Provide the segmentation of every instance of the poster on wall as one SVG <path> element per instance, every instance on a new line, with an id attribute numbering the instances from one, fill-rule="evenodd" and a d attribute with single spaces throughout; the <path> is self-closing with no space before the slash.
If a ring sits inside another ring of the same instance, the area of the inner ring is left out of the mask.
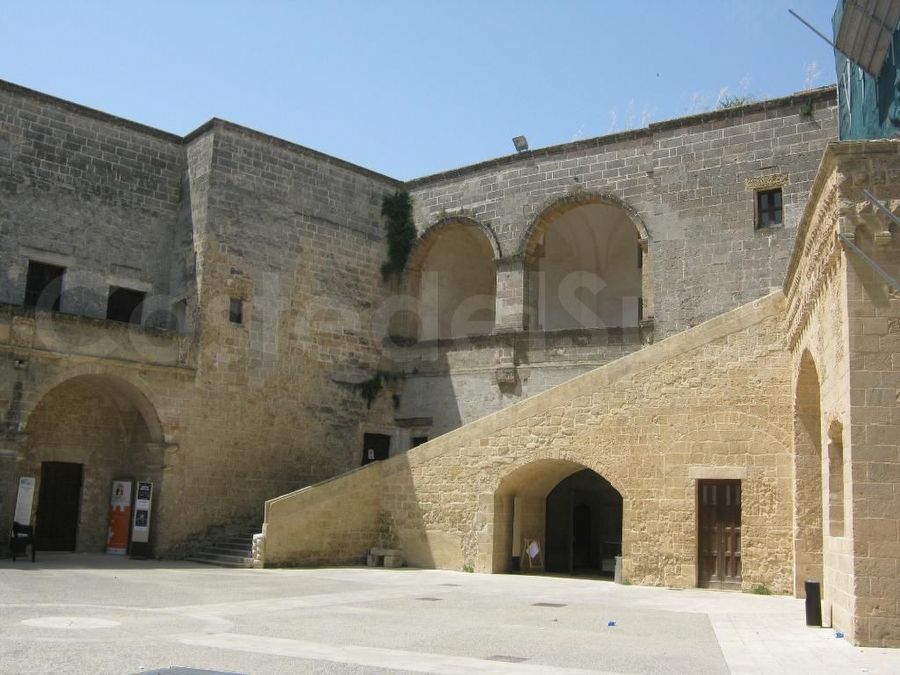
<path id="1" fill-rule="evenodd" d="M 138 481 L 133 516 L 131 555 L 136 556 L 144 556 L 149 555 L 149 539 L 153 484 L 145 481 Z"/>
<path id="2" fill-rule="evenodd" d="M 19 480 L 17 498 L 14 516 L 14 522 L 24 525 L 30 525 L 35 485 L 35 478 L 22 476 Z"/>
<path id="3" fill-rule="evenodd" d="M 133 482 L 129 480 L 114 480 L 112 485 L 110 519 L 108 532 L 107 553 L 119 555 L 124 555 L 127 551 L 129 539 L 129 530 L 131 518 L 131 502 Z"/>

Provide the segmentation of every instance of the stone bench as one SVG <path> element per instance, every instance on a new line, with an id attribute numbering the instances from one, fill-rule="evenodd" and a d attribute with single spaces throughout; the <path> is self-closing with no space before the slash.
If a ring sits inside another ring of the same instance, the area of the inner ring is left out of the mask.
<path id="1" fill-rule="evenodd" d="M 398 568 L 403 566 L 403 561 L 402 552 L 397 549 L 371 548 L 367 555 L 367 567 L 373 567 Z"/>

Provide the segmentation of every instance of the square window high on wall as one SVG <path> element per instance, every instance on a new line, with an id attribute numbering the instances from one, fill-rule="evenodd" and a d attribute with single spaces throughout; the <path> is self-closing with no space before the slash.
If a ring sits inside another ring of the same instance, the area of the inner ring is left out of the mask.
<path id="1" fill-rule="evenodd" d="M 756 213 L 755 224 L 756 229 L 761 229 L 783 225 L 783 210 L 782 189 L 779 187 L 774 189 L 760 190 L 756 192 L 756 200 L 755 211 Z"/>
<path id="2" fill-rule="evenodd" d="M 60 301 L 66 268 L 32 260 L 28 260 L 24 303 L 25 307 L 36 307 L 42 309 L 60 310 Z"/>
<path id="3" fill-rule="evenodd" d="M 142 304 L 145 298 L 144 292 L 122 287 L 110 286 L 107 304 L 107 319 L 109 320 L 140 325 L 142 321 Z"/>

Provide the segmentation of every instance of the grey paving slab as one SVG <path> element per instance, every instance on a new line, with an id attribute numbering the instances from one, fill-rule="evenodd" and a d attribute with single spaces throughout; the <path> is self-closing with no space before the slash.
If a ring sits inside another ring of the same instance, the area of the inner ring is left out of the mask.
<path id="1" fill-rule="evenodd" d="M 794 599 L 694 590 L 685 591 L 617 585 L 602 580 L 516 575 L 480 575 L 431 570 L 346 568 L 305 570 L 229 570 L 182 562 L 138 561 L 99 555 L 43 554 L 37 563 L 0 561 L 0 673 L 144 673 L 175 667 L 246 673 L 619 673 L 900 672 L 900 651 L 855 648 L 826 629 L 809 629 L 804 624 L 803 602 Z"/>

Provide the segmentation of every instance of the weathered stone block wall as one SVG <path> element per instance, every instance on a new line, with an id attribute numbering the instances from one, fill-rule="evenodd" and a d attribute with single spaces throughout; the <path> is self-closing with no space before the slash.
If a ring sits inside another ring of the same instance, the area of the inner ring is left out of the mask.
<path id="1" fill-rule="evenodd" d="M 364 423 L 371 415 L 357 385 L 384 368 L 377 312 L 388 293 L 378 270 L 384 257 L 380 218 L 381 196 L 397 188 L 394 181 L 281 141 L 216 120 L 190 135 L 188 156 L 199 286 L 197 321 L 199 327 L 196 388 L 200 400 L 181 436 L 193 451 L 185 457 L 183 490 L 199 495 L 189 517 L 175 532 L 183 539 L 204 524 L 259 520 L 265 500 L 353 468 L 360 460 Z M 229 321 L 230 299 L 243 300 L 243 323 Z"/>
<path id="2" fill-rule="evenodd" d="M 526 333 L 507 333 L 454 340 L 422 342 L 412 348 L 394 349 L 389 352 L 402 375 L 398 413 L 398 419 L 425 419 L 424 430 L 433 438 L 534 395 L 644 347 L 639 329 L 598 329 Z"/>
<path id="3" fill-rule="evenodd" d="M 85 464 L 77 542 L 78 551 L 105 550 L 110 481 L 113 477 L 151 480 L 158 490 L 153 512 L 152 544 L 161 550 L 169 545 L 169 523 L 182 520 L 184 505 L 177 504 L 176 490 L 167 490 L 168 477 L 178 475 L 183 454 L 191 451 L 176 441 L 196 406 L 193 369 L 188 365 L 190 337 L 144 330 L 135 327 L 88 318 L 7 308 L 0 316 L 0 406 L 3 431 L 0 436 L 0 523 L 12 522 L 18 476 L 31 476 L 39 480 L 42 461 L 64 461 Z M 60 337 L 65 341 L 66 351 L 57 351 Z"/>
<path id="4" fill-rule="evenodd" d="M 403 549 L 411 564 L 459 569 L 469 565 L 480 571 L 496 571 L 509 552 L 498 554 L 496 545 L 507 541 L 508 511 L 497 497 L 500 486 L 509 475 L 525 470 L 548 490 L 561 478 L 542 467 L 588 467 L 605 477 L 624 498 L 623 552 L 625 577 L 634 582 L 685 587 L 697 584 L 696 481 L 701 478 L 740 478 L 743 484 L 743 586 L 762 584 L 782 593 L 792 590 L 791 525 L 790 384 L 781 320 L 783 296 L 777 293 L 639 351 L 448 434 L 375 467 L 354 473 L 354 491 L 369 477 L 368 501 L 380 494 L 387 541 Z M 289 521 L 270 508 L 265 551 L 266 560 L 304 562 L 304 554 L 289 544 L 292 538 L 314 526 L 317 510 L 293 509 Z M 345 494 L 341 478 L 302 494 L 305 505 Z M 310 545 L 320 561 L 340 542 L 325 532 Z"/>
<path id="5" fill-rule="evenodd" d="M 359 564 L 364 562 L 368 549 L 384 543 L 382 495 L 377 486 L 380 482 L 382 463 L 374 463 L 337 477 L 266 502 L 266 526 L 264 532 L 267 542 L 274 542 L 266 550 L 265 563 L 270 566 L 280 565 Z M 295 524 L 301 521 L 307 525 L 299 530 Z"/>
<path id="6" fill-rule="evenodd" d="M 380 212 L 382 195 L 400 188 L 396 181 L 292 144 L 215 120 L 183 139 L 11 85 L 0 85 L 0 260 L 0 302 L 22 303 L 28 255 L 67 266 L 66 290 L 83 284 L 85 293 L 69 293 L 61 308 L 80 317 L 14 311 L 6 329 L 4 368 L 0 369 L 0 399 L 5 417 L 3 515 L 11 519 L 15 475 L 40 465 L 40 452 L 30 466 L 22 464 L 31 437 L 29 414 L 51 388 L 91 365 L 91 374 L 116 378 L 121 369 L 147 367 L 161 380 L 147 387 L 150 409 L 167 419 L 162 464 L 156 554 L 176 554 L 213 524 L 260 522 L 263 501 L 358 465 L 365 419 L 385 420 L 384 406 L 370 412 L 358 385 L 388 367 L 381 352 L 381 307 L 388 293 L 378 271 L 383 257 Z M 104 322 L 108 284 L 119 283 L 154 295 L 169 319 L 172 302 L 184 301 L 183 335 L 162 336 Z M 243 323 L 229 322 L 230 299 L 244 301 Z"/>
<path id="7" fill-rule="evenodd" d="M 900 172 L 900 144 L 894 141 L 833 143 L 826 152 L 804 218 L 785 286 L 789 299 L 789 340 L 797 372 L 804 357 L 813 360 L 820 382 L 820 504 L 823 538 L 824 597 L 834 625 L 857 644 L 887 646 L 900 644 L 900 593 L 895 582 L 900 558 L 897 485 L 900 480 L 900 428 L 897 417 L 900 305 L 897 295 L 852 246 L 856 246 L 890 276 L 900 277 L 900 254 L 895 225 L 868 202 L 861 190 L 867 189 L 896 213 Z M 835 443 L 841 448 L 841 466 L 835 463 Z"/>
<path id="8" fill-rule="evenodd" d="M 167 297 L 170 291 L 169 270 L 185 158 L 179 137 L 100 113 L 0 81 L 0 270 L 0 302 L 20 304 L 24 296 L 28 257 L 67 267 L 61 310 L 105 319 L 108 286 L 120 285 Z M 168 313 L 168 298 L 157 308 Z M 158 315 L 156 321 L 168 321 L 167 315 Z"/>
<path id="9" fill-rule="evenodd" d="M 522 153 L 409 182 L 415 200 L 417 225 L 421 230 L 449 215 L 466 215 L 494 231 L 504 258 L 519 254 L 529 227 L 544 209 L 563 196 L 585 192 L 609 195 L 632 207 L 649 231 L 648 260 L 652 266 L 654 315 L 658 337 L 664 337 L 757 298 L 781 285 L 798 223 L 823 147 L 837 136 L 833 87 L 744 107 L 653 124 L 648 128 Z M 784 227 L 754 230 L 754 187 L 762 179 L 784 184 Z M 805 105 L 812 108 L 811 115 L 804 114 Z"/>
<path id="10" fill-rule="evenodd" d="M 849 443 L 845 443 L 846 518 L 853 534 L 854 574 L 856 580 L 856 640 L 863 645 L 900 646 L 900 492 L 900 362 L 900 293 L 890 287 L 860 255 L 846 251 L 850 414 Z M 900 280 L 900 234 L 896 225 L 868 204 L 862 190 L 867 189 L 896 214 L 900 205 L 900 142 L 851 145 L 849 154 L 839 160 L 839 170 L 844 179 L 841 184 L 842 214 L 848 232 L 855 224 L 855 244 L 890 276 Z"/>

